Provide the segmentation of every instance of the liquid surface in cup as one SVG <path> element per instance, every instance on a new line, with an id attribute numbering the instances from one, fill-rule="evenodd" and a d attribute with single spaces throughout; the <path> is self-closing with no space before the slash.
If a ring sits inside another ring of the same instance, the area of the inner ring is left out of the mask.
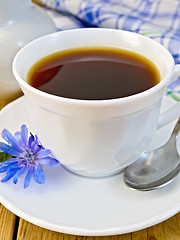
<path id="1" fill-rule="evenodd" d="M 85 48 L 77 48 L 65 50 L 49 55 L 35 63 L 28 72 L 27 80 L 30 85 L 38 89 L 51 94 L 63 97 L 76 99 L 89 100 L 102 100 L 120 98 L 136 94 L 146 90 L 154 86 L 160 82 L 160 74 L 158 69 L 151 61 L 140 55 L 129 51 L 116 48 L 94 47 L 89 47 Z"/>

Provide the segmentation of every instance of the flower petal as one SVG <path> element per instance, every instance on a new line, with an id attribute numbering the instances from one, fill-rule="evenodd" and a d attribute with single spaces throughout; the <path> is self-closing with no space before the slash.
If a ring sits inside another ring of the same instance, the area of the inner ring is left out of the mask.
<path id="1" fill-rule="evenodd" d="M 35 181 L 40 184 L 45 183 L 46 178 L 43 170 L 41 166 L 39 165 L 38 165 L 34 172 L 33 176 Z"/>
<path id="2" fill-rule="evenodd" d="M 28 143 L 30 150 L 31 148 L 31 144 L 33 143 L 34 139 L 34 137 L 32 133 L 30 133 L 31 137 L 30 135 Z"/>
<path id="3" fill-rule="evenodd" d="M 10 167 L 7 165 L 0 168 L 0 173 L 6 172 L 6 170 Z"/>
<path id="4" fill-rule="evenodd" d="M 60 163 L 57 159 L 49 157 L 44 157 L 46 158 L 38 159 L 38 161 L 39 163 L 46 166 L 51 167 L 58 167 L 56 166 L 60 165 Z"/>
<path id="5" fill-rule="evenodd" d="M 2 151 L 6 153 L 15 157 L 18 157 L 20 154 L 19 150 L 18 150 L 15 148 L 11 146 L 4 143 L 0 143 L 0 151 Z"/>
<path id="6" fill-rule="evenodd" d="M 26 125 L 24 123 L 21 127 L 20 132 L 21 130 L 21 137 L 23 142 L 26 147 L 28 147 L 28 129 Z"/>
<path id="7" fill-rule="evenodd" d="M 1 134 L 4 139 L 15 148 L 19 151 L 22 151 L 20 146 L 14 137 L 7 129 L 3 129 L 3 130 Z"/>
<path id="8" fill-rule="evenodd" d="M 37 151 L 36 157 L 39 158 L 44 158 L 51 154 L 51 151 L 48 149 L 41 149 L 38 153 Z"/>
<path id="9" fill-rule="evenodd" d="M 10 166 L 7 170 L 6 173 L 8 174 L 12 172 L 17 172 L 22 168 L 20 166 L 13 164 L 15 165 Z"/>
<path id="10" fill-rule="evenodd" d="M 30 167 L 30 169 L 29 169 L 25 178 L 24 184 L 24 188 L 27 188 L 29 186 L 32 175 L 33 175 L 34 167 Z"/>
<path id="11" fill-rule="evenodd" d="M 17 172 L 13 172 L 9 174 L 7 174 L 2 180 L 1 178 L 1 182 L 6 182 L 12 178 L 16 173 Z"/>
<path id="12" fill-rule="evenodd" d="M 4 172 L 14 165 L 16 165 L 16 163 L 12 162 L 14 163 L 8 163 L 4 162 L 4 163 L 0 169 L 0 173 Z"/>
<path id="13" fill-rule="evenodd" d="M 21 134 L 18 130 L 16 133 L 15 131 L 14 137 L 15 137 L 17 142 L 18 142 L 21 147 L 22 150 L 25 150 L 26 147 L 22 140 L 21 135 Z"/>
<path id="14" fill-rule="evenodd" d="M 27 188 L 29 185 L 33 174 L 33 176 L 35 181 L 40 184 L 45 183 L 46 178 L 43 170 L 40 164 L 45 165 L 50 167 L 54 167 L 59 166 L 60 162 L 52 156 L 51 150 L 44 148 L 40 143 L 38 137 L 30 133 L 30 137 L 28 138 L 28 127 L 24 124 L 20 127 L 20 131 L 15 132 L 14 136 L 5 128 L 2 133 L 2 137 L 6 140 L 8 144 L 0 142 L 0 151 L 4 152 L 5 155 L 9 154 L 8 159 L 4 162 L 0 162 L 0 173 L 5 171 L 6 176 L 0 181 L 5 182 L 12 178 L 13 178 L 13 183 L 17 183 L 20 176 L 27 171 L 24 182 L 24 188 Z"/>
<path id="15" fill-rule="evenodd" d="M 26 171 L 26 167 L 22 167 L 14 176 L 13 178 L 13 182 L 15 185 L 18 181 L 18 178 Z"/>
<path id="16" fill-rule="evenodd" d="M 31 145 L 31 149 L 34 154 L 35 154 L 39 151 L 40 151 L 42 147 L 39 145 L 37 136 L 35 136 L 35 138 Z"/>

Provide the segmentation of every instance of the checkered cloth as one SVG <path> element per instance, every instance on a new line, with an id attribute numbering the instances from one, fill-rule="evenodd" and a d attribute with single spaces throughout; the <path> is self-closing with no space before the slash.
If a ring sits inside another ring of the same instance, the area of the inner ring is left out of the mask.
<path id="1" fill-rule="evenodd" d="M 180 63 L 180 0 L 38 0 L 50 9 L 56 10 L 57 11 L 48 10 L 48 12 L 53 19 L 59 31 L 76 28 L 89 27 L 114 28 L 127 30 L 145 35 L 159 42 L 169 50 L 174 58 L 176 64 Z M 167 93 L 177 100 L 180 100 L 180 78 L 179 78 L 168 86 Z"/>

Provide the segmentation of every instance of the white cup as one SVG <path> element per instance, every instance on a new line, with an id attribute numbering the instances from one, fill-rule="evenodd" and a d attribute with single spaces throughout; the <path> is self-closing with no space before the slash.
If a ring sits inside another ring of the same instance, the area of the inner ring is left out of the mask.
<path id="1" fill-rule="evenodd" d="M 171 54 L 161 45 L 153 40 L 138 34 L 121 30 L 109 29 L 95 29 L 78 29 L 65 31 L 52 34 L 42 37 L 28 44 L 19 51 L 13 62 L 13 72 L 21 88 L 25 95 L 30 111 L 31 120 L 39 138 L 44 147 L 51 149 L 54 154 L 66 168 L 75 173 L 85 176 L 99 177 L 111 175 L 120 171 L 133 162 L 146 150 L 152 139 L 156 131 L 158 124 L 163 125 L 176 118 L 180 115 L 180 106 L 178 102 L 174 109 L 165 113 L 159 120 L 161 103 L 166 88 L 169 83 L 180 75 L 180 65 L 175 65 Z M 106 46 L 129 50 L 141 54 L 153 62 L 159 70 L 161 77 L 161 82 L 149 89 L 138 94 L 123 98 L 108 100 L 82 100 L 70 99 L 52 95 L 41 91 L 31 86 L 26 82 L 28 71 L 32 65 L 40 59 L 55 52 L 72 48 L 86 47 L 87 46 Z"/>

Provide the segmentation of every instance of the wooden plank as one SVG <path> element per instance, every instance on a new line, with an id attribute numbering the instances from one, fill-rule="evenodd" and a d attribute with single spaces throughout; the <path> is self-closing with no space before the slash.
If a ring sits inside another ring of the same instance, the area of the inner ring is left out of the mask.
<path id="1" fill-rule="evenodd" d="M 96 237 L 78 236 L 60 233 L 44 229 L 28 222 L 22 219 L 20 219 L 19 224 L 18 232 L 17 236 L 17 240 L 33 240 L 37 239 L 46 240 L 70 240 L 131 240 L 131 234 L 126 234 L 115 236 Z"/>
<path id="2" fill-rule="evenodd" d="M 169 240 L 175 240 L 180 239 L 180 233 L 179 224 L 177 220 L 177 216 L 176 215 L 172 217 L 171 218 L 164 222 L 163 221 L 163 226 L 164 230 L 165 238 Z"/>
<path id="3" fill-rule="evenodd" d="M 148 239 L 157 240 L 155 239 L 160 240 L 167 240 L 165 237 L 163 225 L 165 224 L 163 223 L 159 223 L 161 224 L 158 224 L 149 228 L 148 229 Z"/>
<path id="4" fill-rule="evenodd" d="M 4 100 L 3 102 L 1 98 L 0 105 L 0 110 L 8 104 L 15 100 L 23 95 L 23 94 L 24 93 L 20 92 L 18 93 L 17 93 L 11 96 L 12 97 L 8 99 L 4 99 Z"/>
<path id="5" fill-rule="evenodd" d="M 0 102 L 0 111 L 6 104 L 2 102 Z"/>
<path id="6" fill-rule="evenodd" d="M 7 210 L 4 206 L 0 204 L 0 240 L 13 240 L 14 233 L 14 231 L 16 236 L 16 222 L 17 218 L 14 214 Z"/>
<path id="7" fill-rule="evenodd" d="M 180 212 L 177 214 L 176 213 L 177 226 L 179 232 L 180 230 Z"/>
<path id="8" fill-rule="evenodd" d="M 163 222 L 152 227 L 148 228 L 148 239 L 152 239 L 152 240 L 156 239 L 161 240 L 179 240 L 180 238 L 180 213 L 177 214 L 169 219 Z"/>
<path id="9" fill-rule="evenodd" d="M 148 239 L 147 236 L 147 229 L 142 229 L 144 230 L 137 231 L 132 233 L 132 240 L 144 240 Z"/>
<path id="10" fill-rule="evenodd" d="M 103 236 L 95 237 L 90 237 L 90 236 L 83 239 L 81 240 L 86 240 L 84 239 L 89 240 L 132 240 L 131 235 L 131 233 L 127 234 L 118 235 L 110 236 L 105 236 L 101 237 Z M 72 239 L 70 240 L 74 240 L 76 239 Z"/>

